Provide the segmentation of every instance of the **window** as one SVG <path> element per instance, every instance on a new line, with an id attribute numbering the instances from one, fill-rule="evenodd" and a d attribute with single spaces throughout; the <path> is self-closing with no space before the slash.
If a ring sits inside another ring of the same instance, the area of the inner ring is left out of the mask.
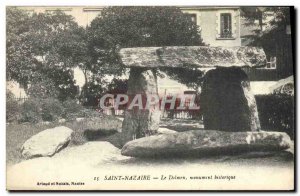
<path id="1" fill-rule="evenodd" d="M 268 61 L 265 68 L 268 69 L 276 69 L 276 57 L 270 57 L 269 63 Z"/>
<path id="2" fill-rule="evenodd" d="M 232 18 L 230 13 L 222 13 L 220 16 L 221 20 L 220 31 L 220 37 L 223 38 L 232 38 Z"/>
<path id="3" fill-rule="evenodd" d="M 190 17 L 193 23 L 197 24 L 197 15 L 195 14 L 188 14 Z"/>
<path id="4" fill-rule="evenodd" d="M 267 61 L 265 66 L 260 68 L 257 69 L 276 69 L 277 65 L 277 61 L 276 57 L 272 57 L 272 55 L 269 59 L 269 61 Z"/>

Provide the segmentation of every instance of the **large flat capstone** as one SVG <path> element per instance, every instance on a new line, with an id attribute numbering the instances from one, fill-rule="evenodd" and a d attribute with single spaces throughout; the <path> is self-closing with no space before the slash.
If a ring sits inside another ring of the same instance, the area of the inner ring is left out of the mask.
<path id="1" fill-rule="evenodd" d="M 131 141 L 125 144 L 121 152 L 122 155 L 134 157 L 155 157 L 159 156 L 164 157 L 176 157 L 183 156 L 204 157 L 215 155 L 233 155 L 245 152 L 255 152 L 278 151 L 287 149 L 291 147 L 292 142 L 287 134 L 282 132 L 267 132 L 263 131 L 257 132 L 226 132 L 211 130 L 194 130 L 190 131 L 157 135 L 146 137 Z"/>
<path id="2" fill-rule="evenodd" d="M 42 131 L 28 139 L 23 145 L 21 149 L 21 152 L 23 156 L 27 159 L 35 157 L 47 156 L 51 156 L 53 155 L 67 144 L 71 139 L 71 135 L 73 131 L 69 128 L 64 126 L 61 126 L 50 129 L 47 129 L 43 131 Z"/>
<path id="3" fill-rule="evenodd" d="M 148 68 L 159 67 L 182 67 L 195 66 L 201 68 L 212 68 L 217 66 L 222 67 L 228 67 L 235 66 L 242 67 L 246 66 L 253 67 L 257 67 L 265 65 L 266 60 L 266 56 L 262 48 L 252 47 L 227 47 L 229 48 L 221 47 L 195 46 L 171 46 L 169 47 L 146 47 L 128 48 L 124 48 L 120 50 L 120 56 L 122 61 L 125 66 L 130 67 L 144 67 Z"/>

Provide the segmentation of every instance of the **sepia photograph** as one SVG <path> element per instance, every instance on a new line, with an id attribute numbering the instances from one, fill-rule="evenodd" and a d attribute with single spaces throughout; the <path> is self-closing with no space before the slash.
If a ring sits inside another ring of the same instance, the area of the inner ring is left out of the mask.
<path id="1" fill-rule="evenodd" d="M 295 148 L 296 144 L 295 105 L 295 8 L 291 6 L 97 6 L 41 6 L 6 6 L 6 55 L 6 190 L 11 191 L 295 191 Z"/>

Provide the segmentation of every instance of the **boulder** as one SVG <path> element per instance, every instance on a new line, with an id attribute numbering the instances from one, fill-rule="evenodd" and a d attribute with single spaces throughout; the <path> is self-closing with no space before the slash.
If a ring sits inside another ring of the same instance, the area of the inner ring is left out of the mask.
<path id="1" fill-rule="evenodd" d="M 160 127 L 157 131 L 158 134 L 170 134 L 177 133 L 177 131 L 166 128 Z"/>
<path id="2" fill-rule="evenodd" d="M 26 141 L 23 145 L 21 149 L 21 152 L 24 158 L 29 159 L 29 158 L 45 156 L 52 156 L 61 149 L 66 146 L 71 139 L 71 135 L 73 131 L 70 128 L 63 126 L 53 128 L 44 130 L 33 136 Z"/>
<path id="3" fill-rule="evenodd" d="M 246 66 L 253 67 L 257 67 L 265 65 L 266 60 L 266 56 L 262 48 L 252 47 L 233 47 L 229 48 L 221 47 L 195 46 L 174 46 L 170 47 L 146 47 L 128 48 L 124 48 L 120 50 L 120 56 L 122 61 L 125 66 L 130 67 L 143 67 L 147 68 L 164 67 L 182 67 L 191 66 L 201 68 L 213 68 L 218 66 L 225 67 L 237 66 L 241 67 Z"/>
<path id="4" fill-rule="evenodd" d="M 164 157 L 178 157 L 182 156 L 205 157 L 216 155 L 233 155 L 240 154 L 244 152 L 263 152 L 284 150 L 290 148 L 292 142 L 287 134 L 282 132 L 267 132 L 263 131 L 257 132 L 227 132 L 211 130 L 191 130 L 193 131 L 180 132 L 171 134 L 163 134 L 142 138 L 128 142 L 123 147 L 121 153 L 122 155 L 134 157 L 155 157 L 159 156 Z"/>
<path id="5" fill-rule="evenodd" d="M 80 122 L 85 120 L 85 118 L 76 118 L 76 120 L 75 118 L 76 122 Z"/>
<path id="6" fill-rule="evenodd" d="M 204 128 L 208 129 L 226 131 L 260 131 L 260 123 L 255 98 L 251 91 L 250 84 L 247 74 L 240 68 L 234 67 L 230 68 L 219 68 L 208 71 L 204 77 L 204 79 L 201 91 L 200 102 L 201 110 L 203 117 Z"/>
<path id="7" fill-rule="evenodd" d="M 66 119 L 62 118 L 63 119 L 59 119 L 58 122 L 61 123 L 65 123 L 66 121 Z"/>
<path id="8" fill-rule="evenodd" d="M 48 121 L 43 121 L 38 123 L 40 125 L 48 125 L 52 123 Z"/>
<path id="9" fill-rule="evenodd" d="M 160 117 L 161 112 L 160 112 L 158 104 L 152 104 L 148 109 L 143 109 L 137 106 L 132 107 L 132 109 L 126 109 L 122 127 L 122 132 L 128 133 L 127 136 L 129 136 L 128 141 L 133 139 L 151 135 L 155 134 L 159 127 Z M 129 97 L 129 103 L 136 102 L 132 99 L 137 95 L 141 95 L 144 108 L 146 103 L 146 96 L 150 94 L 154 95 L 158 95 L 157 80 L 156 73 L 152 70 L 147 70 L 140 68 L 133 68 L 130 70 L 130 74 L 128 82 L 128 91 L 127 93 Z"/>

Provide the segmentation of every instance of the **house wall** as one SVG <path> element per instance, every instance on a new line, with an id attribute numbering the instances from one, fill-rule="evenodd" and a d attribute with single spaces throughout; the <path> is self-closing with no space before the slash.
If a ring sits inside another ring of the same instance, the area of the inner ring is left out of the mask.
<path id="1" fill-rule="evenodd" d="M 237 46 L 241 46 L 240 29 L 240 12 L 238 7 L 217 7 L 215 8 L 203 7 L 201 8 L 180 8 L 184 13 L 191 14 L 196 14 L 196 22 L 199 27 L 200 25 L 201 36 L 205 44 L 212 46 L 232 47 Z M 231 13 L 232 17 L 232 28 L 233 38 L 220 38 L 220 13 Z"/>
<path id="2" fill-rule="evenodd" d="M 25 88 L 23 88 L 19 85 L 20 84 L 14 81 L 7 81 L 6 84 L 6 90 L 8 90 L 12 93 L 13 93 L 14 96 L 18 98 L 26 98 L 28 97 L 24 89 Z"/>
<path id="3" fill-rule="evenodd" d="M 98 16 L 98 14 L 100 14 L 103 7 L 97 6 L 98 7 L 82 6 L 76 6 L 68 7 L 64 6 L 60 7 L 37 7 L 23 6 L 21 7 L 17 7 L 30 12 L 43 13 L 48 12 L 52 12 L 58 10 L 60 10 L 64 12 L 69 15 L 73 16 L 75 20 L 80 26 L 84 26 L 84 27 L 90 24 L 92 20 Z"/>

